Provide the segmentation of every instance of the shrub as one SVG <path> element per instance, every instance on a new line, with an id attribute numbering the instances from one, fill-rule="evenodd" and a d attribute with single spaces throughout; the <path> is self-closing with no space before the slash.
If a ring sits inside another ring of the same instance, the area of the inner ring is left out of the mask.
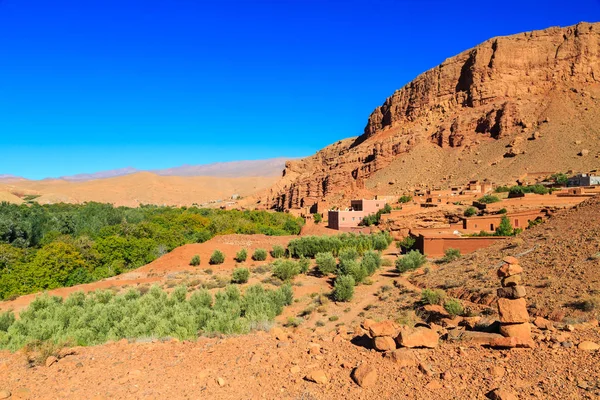
<path id="1" fill-rule="evenodd" d="M 247 283 L 250 275 L 250 272 L 248 268 L 237 268 L 233 270 L 232 277 L 232 282 L 240 284 Z"/>
<path id="2" fill-rule="evenodd" d="M 389 242 L 387 237 L 384 235 L 377 235 L 373 240 L 373 249 L 376 250 L 381 251 L 386 250 L 391 242 Z"/>
<path id="3" fill-rule="evenodd" d="M 499 214 L 505 214 L 507 213 L 507 209 L 505 208 L 503 208 L 499 210 L 496 212 Z"/>
<path id="4" fill-rule="evenodd" d="M 305 274 L 309 271 L 311 263 L 310 259 L 303 257 L 302 257 L 298 260 L 299 270 L 300 268 L 300 273 Z"/>
<path id="5" fill-rule="evenodd" d="M 273 276 L 274 276 L 283 281 L 287 281 L 291 280 L 297 276 L 300 272 L 300 267 L 298 263 L 292 260 L 276 260 L 273 264 Z"/>
<path id="6" fill-rule="evenodd" d="M 199 266 L 201 262 L 199 255 L 194 255 L 190 261 L 190 265 L 193 266 Z"/>
<path id="7" fill-rule="evenodd" d="M 408 195 L 404 195 L 400 197 L 398 201 L 400 203 L 407 203 L 413 200 L 412 196 Z"/>
<path id="8" fill-rule="evenodd" d="M 396 269 L 401 273 L 419 268 L 420 267 L 425 264 L 427 260 L 425 256 L 421 254 L 418 250 L 412 250 L 402 257 L 398 258 L 396 261 Z"/>
<path id="9" fill-rule="evenodd" d="M 335 272 L 336 268 L 336 261 L 334 257 L 331 253 L 327 252 L 328 253 L 318 253 L 315 258 L 318 271 L 322 274 L 325 275 Z"/>
<path id="10" fill-rule="evenodd" d="M 397 243 L 397 249 L 401 249 L 405 252 L 407 252 L 413 248 L 416 243 L 416 239 L 414 237 L 410 236 L 406 236 L 405 238 L 398 242 Z"/>
<path id="11" fill-rule="evenodd" d="M 271 251 L 271 256 L 274 258 L 282 258 L 285 254 L 285 250 L 282 246 L 278 245 L 275 245 Z"/>
<path id="12" fill-rule="evenodd" d="M 551 179 L 556 183 L 561 185 L 566 186 L 568 182 L 568 177 L 566 174 L 562 173 L 556 173 L 551 176 Z"/>
<path id="13" fill-rule="evenodd" d="M 496 235 L 499 236 L 513 236 L 515 233 L 511 223 L 510 222 L 509 218 L 505 215 L 501 218 L 501 221 L 499 225 L 496 229 Z"/>
<path id="14" fill-rule="evenodd" d="M 500 186 L 495 189 L 496 194 L 497 193 L 505 193 L 510 191 L 510 188 L 507 186 Z"/>
<path id="15" fill-rule="evenodd" d="M 448 299 L 444 304 L 444 308 L 451 316 L 455 316 L 462 315 L 464 311 L 464 309 L 461 303 L 461 302 L 456 299 Z"/>
<path id="16" fill-rule="evenodd" d="M 449 248 L 445 250 L 445 254 L 443 258 L 444 263 L 445 262 L 451 262 L 456 260 L 460 258 L 461 254 L 459 249 L 457 249 Z"/>
<path id="17" fill-rule="evenodd" d="M 267 257 L 267 251 L 263 249 L 256 249 L 253 254 L 252 259 L 255 261 L 265 261 Z"/>
<path id="18" fill-rule="evenodd" d="M 341 262 L 338 268 L 338 275 L 347 275 L 352 276 L 356 284 L 361 283 L 369 275 L 367 269 L 360 263 L 356 260 L 348 260 L 342 264 Z"/>
<path id="19" fill-rule="evenodd" d="M 361 261 L 361 265 L 367 272 L 369 276 L 374 274 L 382 265 L 382 260 L 381 256 L 378 252 L 372 251 L 367 251 L 363 256 Z"/>
<path id="20" fill-rule="evenodd" d="M 446 296 L 444 291 L 440 289 L 430 290 L 432 289 L 424 289 L 421 294 L 421 300 L 424 304 L 437 305 L 442 305 Z"/>
<path id="21" fill-rule="evenodd" d="M 313 219 L 316 224 L 320 224 L 318 223 L 322 222 L 322 217 L 320 213 L 314 213 L 313 215 Z"/>
<path id="22" fill-rule="evenodd" d="M 245 249 L 240 249 L 236 254 L 235 260 L 240 263 L 246 261 L 247 259 L 247 250 Z"/>
<path id="23" fill-rule="evenodd" d="M 392 240 L 388 232 L 383 232 L 369 235 L 345 233 L 335 236 L 304 236 L 290 241 L 288 245 L 288 252 L 291 257 L 296 258 L 303 256 L 309 258 L 314 258 L 316 254 L 330 252 L 335 256 L 339 256 L 341 249 L 353 249 L 357 251 L 359 255 L 363 254 L 365 251 L 375 249 L 376 247 L 384 247 L 382 237 L 389 246 Z"/>
<path id="24" fill-rule="evenodd" d="M 502 200 L 499 197 L 492 195 L 487 194 L 480 198 L 478 200 L 479 203 L 488 204 L 499 202 Z"/>
<path id="25" fill-rule="evenodd" d="M 465 209 L 464 214 L 465 217 L 471 217 L 477 214 L 477 209 L 474 207 L 467 207 L 469 208 Z"/>
<path id="26" fill-rule="evenodd" d="M 333 296 L 335 300 L 341 302 L 345 302 L 349 301 L 353 298 L 355 282 L 353 276 L 342 275 L 337 277 L 335 281 L 334 288 Z"/>
<path id="27" fill-rule="evenodd" d="M 212 265 L 222 264 L 225 260 L 225 256 L 224 255 L 221 251 L 217 250 L 215 250 L 212 254 L 210 258 L 209 263 Z"/>

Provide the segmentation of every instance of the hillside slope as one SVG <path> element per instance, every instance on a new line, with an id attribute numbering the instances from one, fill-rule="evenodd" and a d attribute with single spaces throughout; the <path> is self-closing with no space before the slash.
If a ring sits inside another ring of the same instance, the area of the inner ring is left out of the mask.
<path id="1" fill-rule="evenodd" d="M 342 140 L 305 159 L 287 162 L 283 178 L 270 189 L 258 196 L 257 202 L 263 207 L 283 209 L 302 207 L 324 199 L 331 205 L 343 205 L 349 196 L 374 193 L 395 194 L 418 185 L 432 185 L 447 186 L 475 178 L 489 178 L 499 183 L 510 183 L 527 172 L 586 171 L 599 167 L 597 150 L 600 146 L 600 23 L 582 23 L 568 28 L 553 28 L 492 39 L 447 60 L 437 67 L 424 73 L 395 93 L 371 114 L 361 137 Z M 577 155 L 583 150 L 590 150 L 585 156 Z"/>
<path id="2" fill-rule="evenodd" d="M 600 293 L 600 278 L 597 273 L 600 266 L 600 196 L 596 196 L 571 209 L 560 212 L 545 223 L 524 231 L 518 238 L 512 241 L 505 241 L 465 256 L 454 262 L 442 265 L 439 270 L 414 278 L 413 282 L 422 287 L 433 288 L 437 287 L 447 289 L 453 296 L 486 304 L 492 301 L 499 283 L 496 271 L 503 257 L 510 255 L 518 257 L 524 269 L 524 283 L 527 287 L 528 294 L 527 298 L 533 313 L 545 317 L 554 313 L 587 318 L 600 316 L 598 308 L 581 312 L 582 302 L 588 300 L 596 302 Z"/>

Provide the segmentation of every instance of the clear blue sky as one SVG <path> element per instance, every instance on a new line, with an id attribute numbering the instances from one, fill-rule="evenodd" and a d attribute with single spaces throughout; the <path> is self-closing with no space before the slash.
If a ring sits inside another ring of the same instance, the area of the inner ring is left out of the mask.
<path id="1" fill-rule="evenodd" d="M 0 173 L 19 175 L 34 179 L 132 166 L 147 169 L 222 161 L 308 155 L 339 139 L 360 134 L 371 111 L 392 93 L 419 74 L 446 59 L 489 38 L 558 25 L 600 21 L 600 0 L 553 1 L 343 0 L 211 0 L 71 0 L 0 0 Z"/>

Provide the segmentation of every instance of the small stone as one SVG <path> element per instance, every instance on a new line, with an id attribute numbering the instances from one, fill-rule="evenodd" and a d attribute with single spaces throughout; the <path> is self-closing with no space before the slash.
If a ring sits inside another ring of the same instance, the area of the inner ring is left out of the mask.
<path id="1" fill-rule="evenodd" d="M 571 348 L 573 347 L 573 343 L 569 341 L 563 341 L 565 342 L 561 342 L 561 346 L 565 348 Z"/>
<path id="2" fill-rule="evenodd" d="M 306 380 L 319 384 L 325 384 L 328 382 L 328 378 L 324 371 L 322 370 L 316 370 L 308 373 L 305 378 Z"/>
<path id="3" fill-rule="evenodd" d="M 223 377 L 218 377 L 216 381 L 217 381 L 218 385 L 221 387 L 225 385 L 226 383 L 225 379 L 221 378 Z"/>
<path id="4" fill-rule="evenodd" d="M 432 381 L 428 383 L 425 387 L 426 389 L 431 390 L 438 390 L 442 388 L 442 384 L 439 381 L 433 380 Z"/>
<path id="5" fill-rule="evenodd" d="M 57 357 L 53 356 L 49 356 L 46 360 L 45 363 L 46 367 L 49 367 L 58 361 Z"/>
<path id="6" fill-rule="evenodd" d="M 379 337 L 375 337 L 373 341 L 373 345 L 376 350 L 383 352 L 393 350 L 397 349 L 396 348 L 396 343 L 394 339 L 392 337 L 388 336 L 381 336 Z"/>
<path id="7" fill-rule="evenodd" d="M 387 336 L 395 337 L 398 333 L 399 328 L 397 324 L 392 321 L 387 320 L 379 323 L 376 323 L 370 326 L 369 329 L 370 336 L 374 338 L 376 337 Z"/>
<path id="8" fill-rule="evenodd" d="M 301 369 L 300 368 L 299 366 L 294 366 L 290 368 L 290 372 L 293 374 L 295 374 L 299 373 Z"/>
<path id="9" fill-rule="evenodd" d="M 517 400 L 517 399 L 516 395 L 511 392 L 508 391 L 503 389 L 495 389 L 493 390 L 487 394 L 487 397 L 492 400 Z"/>
<path id="10" fill-rule="evenodd" d="M 523 272 L 523 268 L 520 265 L 516 264 L 505 264 L 499 268 L 496 274 L 500 277 L 509 277 L 515 275 L 521 274 Z"/>
<path id="11" fill-rule="evenodd" d="M 361 326 L 363 329 L 368 331 L 371 326 L 377 323 L 377 322 L 371 319 L 365 319 L 361 324 Z"/>
<path id="12" fill-rule="evenodd" d="M 538 328 L 544 330 L 554 330 L 554 327 L 551 321 L 541 317 L 536 317 L 533 322 L 534 325 Z"/>
<path id="13" fill-rule="evenodd" d="M 580 350 L 591 351 L 595 351 L 599 349 L 600 349 L 600 345 L 597 344 L 597 343 L 589 341 L 582 341 L 578 346 L 578 347 Z"/>
<path id="14" fill-rule="evenodd" d="M 491 367 L 489 370 L 490 373 L 495 380 L 499 380 L 503 378 L 506 372 L 505 368 L 498 366 L 494 366 L 496 367 Z"/>
<path id="15" fill-rule="evenodd" d="M 522 281 L 522 276 L 519 274 L 515 275 L 514 275 L 503 278 L 501 282 L 503 287 L 508 287 L 513 286 L 520 285 Z"/>
<path id="16" fill-rule="evenodd" d="M 508 264 L 517 264 L 519 263 L 518 259 L 512 256 L 505 256 L 502 261 Z"/>
<path id="17" fill-rule="evenodd" d="M 500 317 L 500 322 L 505 323 L 522 323 L 529 322 L 529 315 L 526 307 L 526 303 L 523 298 L 517 299 L 511 299 L 499 298 L 497 304 L 498 302 L 498 309 Z"/>
<path id="18" fill-rule="evenodd" d="M 563 329 L 566 331 L 571 332 L 572 332 L 576 329 L 575 328 L 573 325 L 569 324 L 565 325 Z"/>
<path id="19" fill-rule="evenodd" d="M 317 355 L 321 353 L 321 347 L 320 345 L 315 343 L 311 343 L 310 345 L 309 343 L 309 348 L 308 353 L 312 355 Z"/>
<path id="20" fill-rule="evenodd" d="M 450 315 L 445 309 L 445 308 L 440 305 L 433 305 L 429 304 L 424 306 L 424 310 L 429 313 L 439 315 L 437 316 L 444 317 L 450 317 Z"/>
<path id="21" fill-rule="evenodd" d="M 288 334 L 282 329 L 278 327 L 273 327 L 270 332 L 272 333 L 270 334 L 276 338 L 276 339 L 281 341 L 289 339 L 288 338 Z"/>
<path id="22" fill-rule="evenodd" d="M 500 298 L 516 299 L 520 298 L 524 298 L 526 295 L 526 290 L 524 286 L 520 285 L 516 285 L 514 286 L 510 286 L 497 289 L 497 296 Z"/>
<path id="23" fill-rule="evenodd" d="M 25 400 L 29 399 L 32 397 L 31 392 L 29 389 L 25 388 L 19 388 L 12 393 L 12 398 L 16 399 Z"/>
<path id="24" fill-rule="evenodd" d="M 11 397 L 11 392 L 7 390 L 0 390 L 0 399 L 7 399 Z"/>
<path id="25" fill-rule="evenodd" d="M 587 156 L 589 154 L 589 150 L 587 149 L 582 149 L 578 154 L 578 155 L 584 157 L 582 156 Z"/>
<path id="26" fill-rule="evenodd" d="M 432 369 L 431 365 L 421 362 L 418 366 L 419 370 L 425 375 L 428 376 L 433 376 L 434 374 L 433 367 Z"/>
<path id="27" fill-rule="evenodd" d="M 416 357 L 413 351 L 407 348 L 399 349 L 385 353 L 385 357 L 390 360 L 396 364 L 401 368 L 412 367 L 417 365 Z"/>
<path id="28" fill-rule="evenodd" d="M 364 387 L 368 387 L 373 385 L 377 383 L 378 377 L 377 371 L 374 368 L 367 364 L 362 364 L 354 370 L 352 374 L 352 378 L 359 386 Z"/>

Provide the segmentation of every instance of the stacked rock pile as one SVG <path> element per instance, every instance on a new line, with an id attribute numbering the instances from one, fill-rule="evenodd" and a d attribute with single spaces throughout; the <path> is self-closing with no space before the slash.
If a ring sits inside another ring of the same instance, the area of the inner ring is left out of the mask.
<path id="1" fill-rule="evenodd" d="M 515 257 L 510 256 L 503 259 L 504 264 L 498 269 L 497 273 L 501 280 L 502 287 L 497 290 L 497 294 L 498 298 L 497 302 L 500 321 L 500 334 L 510 340 L 499 340 L 495 343 L 497 347 L 533 347 L 533 342 L 531 334 L 531 327 L 525 299 L 526 293 L 525 287 L 521 285 L 523 269 Z"/>

